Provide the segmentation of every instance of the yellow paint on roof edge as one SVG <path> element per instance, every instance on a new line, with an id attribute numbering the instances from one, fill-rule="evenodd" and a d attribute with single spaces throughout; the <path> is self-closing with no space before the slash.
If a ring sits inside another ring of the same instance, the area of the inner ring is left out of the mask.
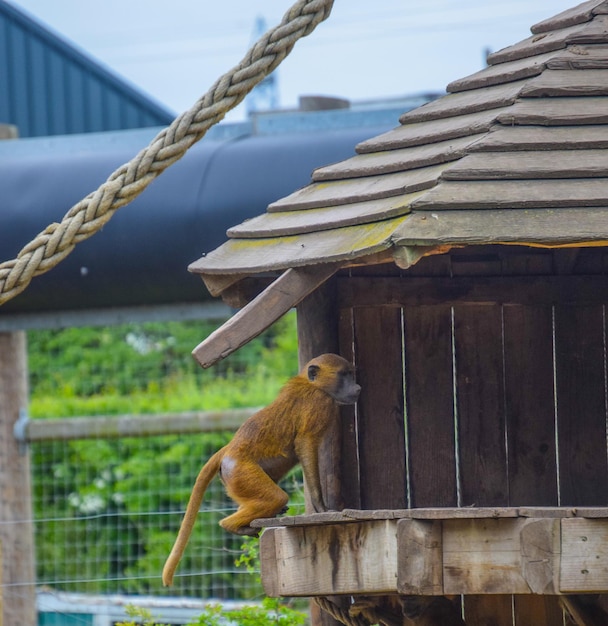
<path id="1" fill-rule="evenodd" d="M 408 214 L 390 219 L 312 233 L 270 238 L 230 239 L 206 256 L 199 259 L 189 266 L 190 271 L 201 274 L 223 274 L 261 271 L 309 265 L 325 262 L 331 263 L 345 261 L 389 248 L 393 244 L 392 236 L 396 230 L 408 216 Z M 264 250 L 269 251 L 264 256 Z"/>

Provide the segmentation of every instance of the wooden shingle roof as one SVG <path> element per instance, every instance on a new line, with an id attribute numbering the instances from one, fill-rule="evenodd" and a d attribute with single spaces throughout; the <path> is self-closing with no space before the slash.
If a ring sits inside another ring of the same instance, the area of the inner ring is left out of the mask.
<path id="1" fill-rule="evenodd" d="M 591 0 L 534 26 L 530 38 L 490 55 L 488 68 L 447 85 L 448 95 L 403 115 L 396 129 L 357 145 L 355 157 L 314 171 L 310 185 L 270 205 L 266 213 L 228 230 L 228 242 L 191 265 L 191 271 L 203 274 L 248 274 L 325 262 L 346 261 L 396 246 L 502 242 L 552 245 L 608 241 L 608 11 L 607 0 Z"/>
<path id="2" fill-rule="evenodd" d="M 444 250 L 454 245 L 502 243 L 547 246 L 608 244 L 608 0 L 591 0 L 533 26 L 530 38 L 490 55 L 486 69 L 447 85 L 448 95 L 401 115 L 399 127 L 356 145 L 356 157 L 314 171 L 311 184 L 268 206 L 267 213 L 229 229 L 227 242 L 191 265 L 190 270 L 201 275 L 213 294 L 246 275 L 326 264 L 346 265 L 380 253 L 390 256 L 404 268 L 430 249 Z"/>

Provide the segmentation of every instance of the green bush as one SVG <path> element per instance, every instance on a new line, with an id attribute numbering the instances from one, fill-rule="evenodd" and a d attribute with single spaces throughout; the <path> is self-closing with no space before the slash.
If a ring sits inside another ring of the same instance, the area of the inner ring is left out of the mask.
<path id="1" fill-rule="evenodd" d="M 266 598 L 258 605 L 245 606 L 238 609 L 226 609 L 218 604 L 209 604 L 198 618 L 189 624 L 193 626 L 302 626 L 306 624 L 307 617 L 305 613 L 292 608 L 273 599 Z M 164 626 L 157 623 L 148 609 L 130 605 L 124 608 L 128 615 L 134 618 L 134 621 L 118 622 L 116 626 Z"/>
<path id="2" fill-rule="evenodd" d="M 182 322 L 127 324 L 111 327 L 29 331 L 28 336 L 31 397 L 30 415 L 43 418 L 65 416 L 222 409 L 261 405 L 269 402 L 286 379 L 297 370 L 297 343 L 294 314 L 288 314 L 260 336 L 210 369 L 204 371 L 191 356 L 192 349 L 214 330 L 217 324 L 206 322 Z"/>

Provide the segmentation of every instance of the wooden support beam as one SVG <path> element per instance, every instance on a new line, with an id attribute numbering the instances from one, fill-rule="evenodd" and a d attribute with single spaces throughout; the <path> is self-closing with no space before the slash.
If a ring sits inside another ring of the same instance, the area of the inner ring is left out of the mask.
<path id="1" fill-rule="evenodd" d="M 338 294 L 341 307 L 368 307 L 381 305 L 392 307 L 416 307 L 424 305 L 472 305 L 519 304 L 524 305 L 581 304 L 603 304 L 608 297 L 608 288 L 604 276 L 562 276 L 496 276 L 488 277 L 480 276 L 430 277 L 350 277 L 346 279 L 338 278 Z"/>
<path id="2" fill-rule="evenodd" d="M 399 593 L 406 595 L 441 595 L 443 591 L 443 562 L 442 525 L 440 521 L 425 521 L 409 519 L 403 519 L 397 523 L 397 543 L 399 547 L 398 556 L 397 585 Z"/>
<path id="3" fill-rule="evenodd" d="M 309 267 L 293 268 L 286 271 L 260 294 L 222 326 L 210 335 L 194 349 L 192 354 L 202 367 L 209 367 L 230 354 L 260 334 L 334 274 L 340 268 L 339 264 L 320 264 Z"/>
<path id="4" fill-rule="evenodd" d="M 556 517 L 491 516 L 475 517 L 474 509 L 470 518 L 461 517 L 467 509 L 450 519 L 448 514 L 455 509 L 446 509 L 443 519 L 434 518 L 435 510 L 412 511 L 410 516 L 358 519 L 338 513 L 330 513 L 290 518 L 294 525 L 288 525 L 284 517 L 263 533 L 260 545 L 263 583 L 269 596 L 364 595 L 374 594 L 495 596 L 503 594 L 554 596 L 565 594 L 608 593 L 608 517 L 582 518 L 565 516 L 573 510 L 555 510 Z"/>
<path id="5" fill-rule="evenodd" d="M 471 520 L 447 520 L 443 522 L 443 553 L 444 593 L 472 595 L 477 594 L 498 594 L 529 593 L 530 590 L 522 574 L 521 561 L 520 532 L 525 520 L 513 519 L 473 519 Z"/>
<path id="6" fill-rule="evenodd" d="M 328 525 L 313 527 L 273 528 L 263 533 L 260 545 L 263 584 L 268 596 L 308 596 L 350 594 L 360 594 L 363 588 L 368 593 L 390 593 L 396 590 L 397 557 L 395 523 L 387 519 L 359 524 Z M 275 552 L 274 567 L 272 557 L 267 554 Z"/>
<path id="7" fill-rule="evenodd" d="M 560 579 L 560 591 L 564 593 L 605 592 L 608 588 L 608 519 L 592 519 L 568 518 L 562 520 L 561 528 L 562 536 Z"/>
<path id="8" fill-rule="evenodd" d="M 520 545 L 522 574 L 533 594 L 555 594 L 559 588 L 558 571 L 555 565 L 559 559 L 560 545 L 561 540 L 559 519 L 541 519 L 529 520 L 522 528 L 520 532 Z"/>
<path id="9" fill-rule="evenodd" d="M 3 592 L 3 584 L 2 571 L 3 567 L 2 550 L 2 544 L 0 540 L 0 626 L 3 626 L 4 622 L 3 615 L 4 615 Z"/>

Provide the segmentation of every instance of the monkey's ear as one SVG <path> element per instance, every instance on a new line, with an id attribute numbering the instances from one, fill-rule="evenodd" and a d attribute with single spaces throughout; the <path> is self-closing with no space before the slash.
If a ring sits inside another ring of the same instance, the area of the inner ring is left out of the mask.
<path id="1" fill-rule="evenodd" d="M 316 365 L 310 365 L 308 368 L 308 379 L 313 382 L 316 378 L 320 369 L 320 367 Z"/>

